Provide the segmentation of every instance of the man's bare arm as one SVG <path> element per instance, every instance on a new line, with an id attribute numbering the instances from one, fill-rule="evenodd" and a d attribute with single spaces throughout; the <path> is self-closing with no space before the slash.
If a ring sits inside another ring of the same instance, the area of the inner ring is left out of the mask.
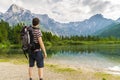
<path id="1" fill-rule="evenodd" d="M 44 54 L 44 58 L 48 57 L 47 56 L 46 50 L 41 36 L 40 38 L 39 36 L 38 40 L 41 48 Z"/>

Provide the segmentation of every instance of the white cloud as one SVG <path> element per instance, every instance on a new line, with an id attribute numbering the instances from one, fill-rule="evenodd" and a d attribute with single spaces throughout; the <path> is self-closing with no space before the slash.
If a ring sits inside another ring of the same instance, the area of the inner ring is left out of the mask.
<path id="1" fill-rule="evenodd" d="M 110 1 L 111 3 L 111 4 L 103 13 L 105 17 L 110 18 L 114 20 L 118 19 L 120 16 L 120 2 L 119 4 L 120 0 L 112 0 Z M 108 1 L 110 0 L 108 0 L 106 0 Z"/>
<path id="2" fill-rule="evenodd" d="M 0 3 L 0 12 L 4 12 L 9 8 L 7 7 L 11 5 L 8 4 L 11 4 L 11 0 L 7 0 L 7 3 L 5 0 L 1 0 Z"/>
<path id="3" fill-rule="evenodd" d="M 49 16 L 50 17 L 56 20 L 57 21 L 64 22 L 75 21 L 79 21 L 89 18 L 89 17 L 98 13 L 99 13 L 103 14 L 106 18 L 110 18 L 115 20 L 116 19 L 120 17 L 120 4 L 119 2 L 120 0 L 7 0 L 7 2 L 4 0 L 0 0 L 0 4 L 1 6 L 0 8 L 1 12 L 5 12 L 12 3 L 14 3 L 18 5 L 23 7 L 24 8 L 31 10 L 33 13 L 48 14 Z"/>

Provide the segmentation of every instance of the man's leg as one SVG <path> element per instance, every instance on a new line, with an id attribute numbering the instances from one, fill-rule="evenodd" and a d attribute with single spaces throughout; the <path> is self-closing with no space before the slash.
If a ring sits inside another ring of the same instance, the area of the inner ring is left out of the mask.
<path id="1" fill-rule="evenodd" d="M 43 68 L 38 68 L 38 75 L 40 80 L 43 80 Z"/>
<path id="2" fill-rule="evenodd" d="M 29 76 L 30 80 L 32 80 L 32 75 L 33 67 L 29 67 Z"/>
<path id="3" fill-rule="evenodd" d="M 34 54 L 29 54 L 29 68 L 28 73 L 29 71 L 29 76 L 30 80 L 32 80 L 32 76 L 34 64 L 35 63 Z"/>
<path id="4" fill-rule="evenodd" d="M 38 51 L 37 54 L 36 58 L 38 70 L 38 75 L 40 80 L 43 80 L 43 75 L 44 63 L 44 59 L 42 53 L 42 51 Z"/>

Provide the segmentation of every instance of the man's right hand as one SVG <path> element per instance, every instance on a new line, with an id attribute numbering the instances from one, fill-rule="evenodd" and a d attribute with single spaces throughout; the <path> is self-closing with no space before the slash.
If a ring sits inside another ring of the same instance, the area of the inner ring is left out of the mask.
<path id="1" fill-rule="evenodd" d="M 47 58 L 47 54 L 45 52 L 44 54 L 44 58 Z"/>

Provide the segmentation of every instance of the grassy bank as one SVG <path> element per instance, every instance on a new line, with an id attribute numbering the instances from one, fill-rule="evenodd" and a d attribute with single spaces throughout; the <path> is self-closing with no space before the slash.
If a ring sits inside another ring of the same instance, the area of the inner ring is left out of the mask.
<path id="1" fill-rule="evenodd" d="M 85 70 L 87 69 L 76 69 L 68 67 L 66 67 L 58 65 L 50 64 L 46 64 L 46 68 L 47 67 L 52 71 L 63 74 L 65 77 L 66 75 L 66 80 L 120 80 L 120 76 L 117 76 L 105 73 L 106 72 L 102 72 L 90 71 L 89 69 Z"/>
<path id="2" fill-rule="evenodd" d="M 10 44 L 6 44 L 0 43 L 0 48 L 6 48 L 10 47 Z"/>
<path id="3" fill-rule="evenodd" d="M 70 45 L 93 45 L 106 44 L 120 44 L 120 41 L 78 41 L 68 40 L 64 40 L 62 41 L 44 41 L 45 46 L 62 46 L 67 45 L 65 46 Z M 0 43 L 0 48 L 9 48 L 10 47 L 21 48 L 21 44 L 14 44 L 6 43 L 8 44 Z"/>
<path id="4" fill-rule="evenodd" d="M 15 64 L 24 64 L 28 63 L 28 61 L 25 57 L 23 53 L 21 54 L 8 54 L 10 55 L 6 54 L 2 54 L 2 56 L 0 56 L 0 62 L 9 62 Z"/>
<path id="5" fill-rule="evenodd" d="M 63 40 L 65 41 L 60 41 L 48 42 L 44 42 L 46 46 L 53 45 L 89 45 L 102 44 L 120 44 L 120 41 L 76 41 L 68 40 L 70 41 Z"/>

